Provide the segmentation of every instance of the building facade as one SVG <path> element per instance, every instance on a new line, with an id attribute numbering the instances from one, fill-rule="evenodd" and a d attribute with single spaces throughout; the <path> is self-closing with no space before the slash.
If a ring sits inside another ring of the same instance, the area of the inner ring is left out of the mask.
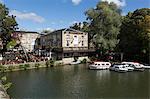
<path id="1" fill-rule="evenodd" d="M 35 42 L 38 37 L 40 36 L 40 34 L 36 32 L 26 31 L 15 31 L 17 32 L 13 33 L 13 36 L 17 38 L 18 38 L 17 44 L 18 43 L 19 43 L 24 47 L 27 52 L 30 52 L 34 51 L 35 46 Z"/>
<path id="2" fill-rule="evenodd" d="M 85 59 L 83 58 L 88 58 L 88 52 L 94 51 L 92 50 L 94 49 L 90 49 L 88 46 L 88 33 L 68 28 L 64 29 L 63 29 L 52 32 L 45 35 L 42 35 L 40 38 L 40 48 L 41 52 L 45 53 L 46 56 L 48 56 L 56 58 L 58 60 L 64 60 L 62 61 L 66 63 L 72 61 L 73 61 L 75 57 L 79 59 L 80 60 Z"/>

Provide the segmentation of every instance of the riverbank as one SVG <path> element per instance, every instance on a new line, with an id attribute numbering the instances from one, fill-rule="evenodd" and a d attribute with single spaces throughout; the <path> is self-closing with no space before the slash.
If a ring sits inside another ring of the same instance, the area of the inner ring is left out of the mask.
<path id="1" fill-rule="evenodd" d="M 10 72 L 24 70 L 36 69 L 43 68 L 53 67 L 58 66 L 62 66 L 67 65 L 69 64 L 64 63 L 61 61 L 54 61 L 50 60 L 48 61 L 34 62 L 28 62 L 19 64 L 15 64 L 1 65 L 0 68 L 0 72 Z M 87 61 L 86 60 L 82 60 L 81 63 L 86 63 Z"/>
<path id="2" fill-rule="evenodd" d="M 6 91 L 1 83 L 0 84 L 0 99 L 10 99 L 10 98 Z"/>
<path id="3" fill-rule="evenodd" d="M 47 64 L 47 66 L 46 65 L 47 62 L 45 61 L 41 61 L 43 62 L 30 62 L 18 64 L 14 64 L 2 65 L 0 67 L 0 72 L 10 72 L 23 70 L 36 69 L 40 68 L 49 67 L 50 67 L 50 64 Z M 57 65 L 55 62 L 55 67 Z"/>

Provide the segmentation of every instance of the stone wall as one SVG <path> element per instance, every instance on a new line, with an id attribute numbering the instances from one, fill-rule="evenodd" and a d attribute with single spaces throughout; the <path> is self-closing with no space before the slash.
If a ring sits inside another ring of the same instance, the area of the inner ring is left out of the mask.
<path id="1" fill-rule="evenodd" d="M 63 58 L 62 60 L 63 64 L 69 64 L 74 61 L 74 60 L 73 56 L 72 58 Z M 78 60 L 83 61 L 81 60 L 86 59 L 88 62 L 89 60 L 88 56 L 83 56 L 85 57 L 78 57 Z"/>

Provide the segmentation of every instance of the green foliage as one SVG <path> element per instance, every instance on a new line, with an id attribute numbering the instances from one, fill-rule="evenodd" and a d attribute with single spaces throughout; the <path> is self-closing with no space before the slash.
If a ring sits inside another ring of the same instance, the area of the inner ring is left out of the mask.
<path id="1" fill-rule="evenodd" d="M 12 85 L 13 84 L 9 82 L 3 85 L 5 90 L 8 90 Z"/>
<path id="2" fill-rule="evenodd" d="M 12 70 L 16 68 L 13 66 L 8 66 L 9 71 L 14 71 Z"/>
<path id="3" fill-rule="evenodd" d="M 7 49 L 13 48 L 16 44 L 16 42 L 13 38 L 7 45 L 7 47 L 6 45 Z"/>
<path id="4" fill-rule="evenodd" d="M 48 61 L 47 60 L 45 64 L 47 68 L 48 67 L 50 66 L 50 62 Z"/>
<path id="5" fill-rule="evenodd" d="M 54 66 L 54 63 L 55 61 L 51 59 L 52 60 L 48 60 L 50 61 L 50 66 Z"/>
<path id="6" fill-rule="evenodd" d="M 50 67 L 54 66 L 54 63 L 55 61 L 51 59 L 51 60 L 46 61 L 46 67 L 52 66 Z"/>
<path id="7" fill-rule="evenodd" d="M 25 64 L 24 66 L 24 70 L 25 70 L 30 67 L 30 64 Z"/>
<path id="8" fill-rule="evenodd" d="M 75 23 L 71 26 L 69 27 L 74 29 L 76 30 L 79 30 L 85 32 L 89 32 L 89 23 L 84 21 L 84 22 Z"/>
<path id="9" fill-rule="evenodd" d="M 6 72 L 7 68 L 5 66 L 1 65 L 0 66 L 0 72 Z"/>
<path id="10" fill-rule="evenodd" d="M 4 76 L 2 78 L 1 76 L 1 81 L 4 82 L 8 79 L 6 78 L 8 77 Z"/>
<path id="11" fill-rule="evenodd" d="M 138 9 L 132 13 L 130 11 L 123 19 L 123 20 L 119 37 L 120 41 L 118 46 L 119 46 L 120 51 L 124 53 L 127 59 L 137 60 L 146 61 L 148 62 L 149 49 L 150 39 L 150 9 L 146 8 L 142 8 L 144 9 Z M 136 54 L 136 58 L 135 56 Z"/>
<path id="12" fill-rule="evenodd" d="M 1 80 L 5 90 L 9 89 L 11 87 L 12 83 L 8 82 L 7 83 L 7 78 L 8 77 L 5 76 L 1 77 L 0 81 Z"/>
<path id="13" fill-rule="evenodd" d="M 1 64 L 0 67 L 0 72 L 3 72 L 4 68 Z"/>
<path id="14" fill-rule="evenodd" d="M 19 69 L 24 69 L 24 65 L 20 64 L 22 65 L 19 65 Z"/>
<path id="15" fill-rule="evenodd" d="M 12 36 L 11 35 L 17 28 L 17 23 L 14 16 L 10 16 L 9 13 L 8 7 L 7 9 L 6 6 L 0 3 L 0 29 L 2 32 L 0 34 L 0 38 L 2 39 L 3 45 L 3 51 L 6 51 L 7 47 L 6 47 L 9 42 L 12 41 Z"/>
<path id="16" fill-rule="evenodd" d="M 38 63 L 36 63 L 35 66 L 37 68 L 39 68 L 40 64 Z"/>
<path id="17" fill-rule="evenodd" d="M 25 70 L 27 70 L 28 67 L 29 69 L 30 65 L 31 64 L 25 64 L 23 65 L 19 65 L 19 68 Z"/>
<path id="18" fill-rule="evenodd" d="M 99 2 L 96 6 L 96 8 L 89 9 L 85 14 L 87 15 L 87 20 L 91 21 L 90 22 L 90 27 L 89 25 L 90 32 L 89 37 L 96 47 L 96 48 L 101 49 L 103 49 L 104 52 L 108 50 L 114 50 L 114 49 L 118 43 L 120 41 L 117 39 L 117 35 L 119 34 L 121 22 L 121 10 L 113 3 L 108 4 L 108 2 Z"/>

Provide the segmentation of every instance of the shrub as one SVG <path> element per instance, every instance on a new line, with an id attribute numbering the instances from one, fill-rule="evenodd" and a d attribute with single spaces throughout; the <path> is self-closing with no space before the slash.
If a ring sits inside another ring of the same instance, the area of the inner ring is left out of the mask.
<path id="1" fill-rule="evenodd" d="M 49 61 L 46 61 L 45 65 L 47 66 L 45 67 L 49 67 L 50 63 Z"/>
<path id="2" fill-rule="evenodd" d="M 7 68 L 5 66 L 1 65 L 0 66 L 0 72 L 6 72 Z"/>
<path id="3" fill-rule="evenodd" d="M 38 63 L 36 63 L 35 66 L 37 68 L 39 68 L 40 64 Z"/>
<path id="4" fill-rule="evenodd" d="M 8 82 L 7 81 L 7 77 L 6 76 L 2 76 L 4 77 L 0 77 L 2 78 L 0 79 L 3 85 L 5 90 L 6 90 L 11 87 L 12 83 Z"/>
<path id="5" fill-rule="evenodd" d="M 53 67 L 54 65 L 54 63 L 55 61 L 51 59 L 51 60 L 46 61 L 46 67 L 50 67 L 49 66 Z"/>
<path id="6" fill-rule="evenodd" d="M 19 69 L 24 69 L 24 65 L 19 65 Z"/>
<path id="7" fill-rule="evenodd" d="M 9 71 L 14 71 L 12 70 L 16 68 L 13 66 L 8 66 Z"/>
<path id="8" fill-rule="evenodd" d="M 53 67 L 54 65 L 54 60 L 50 59 L 52 60 L 49 60 L 50 66 Z"/>
<path id="9" fill-rule="evenodd" d="M 30 64 L 25 64 L 24 66 L 24 70 L 25 70 L 30 67 Z"/>

